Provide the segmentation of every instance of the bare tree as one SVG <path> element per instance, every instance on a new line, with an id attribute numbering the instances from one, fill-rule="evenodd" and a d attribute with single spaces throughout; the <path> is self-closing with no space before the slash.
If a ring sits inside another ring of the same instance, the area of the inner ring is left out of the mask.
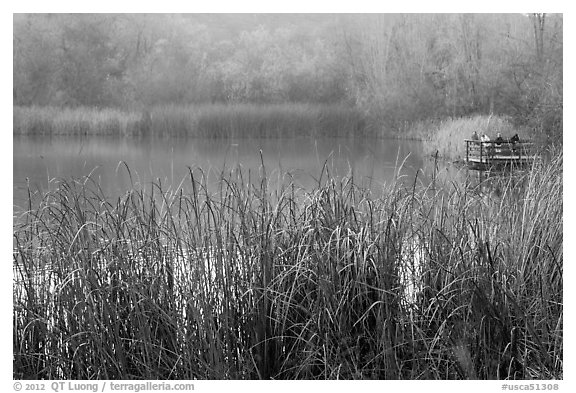
<path id="1" fill-rule="evenodd" d="M 544 57 L 544 37 L 545 27 L 546 13 L 535 13 L 530 15 L 533 23 L 535 47 L 536 58 L 538 62 L 542 61 Z"/>

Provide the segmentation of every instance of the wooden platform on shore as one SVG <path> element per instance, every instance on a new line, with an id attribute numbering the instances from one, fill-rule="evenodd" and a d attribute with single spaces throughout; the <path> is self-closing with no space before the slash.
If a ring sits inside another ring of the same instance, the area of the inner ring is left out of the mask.
<path id="1" fill-rule="evenodd" d="M 534 152 L 534 144 L 531 142 L 499 142 L 493 141 L 483 142 L 476 140 L 465 140 L 466 146 L 466 164 L 473 169 L 486 170 L 496 168 L 511 167 L 509 168 L 520 167 L 525 167 L 530 165 L 539 158 Z"/>

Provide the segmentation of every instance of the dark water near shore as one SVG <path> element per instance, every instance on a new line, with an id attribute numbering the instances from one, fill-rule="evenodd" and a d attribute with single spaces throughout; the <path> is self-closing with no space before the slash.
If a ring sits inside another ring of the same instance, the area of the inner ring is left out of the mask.
<path id="1" fill-rule="evenodd" d="M 79 179 L 90 174 L 95 179 L 108 197 L 116 198 L 131 187 L 131 181 L 139 187 L 149 187 L 154 182 L 161 182 L 163 189 L 176 186 L 189 175 L 189 168 L 201 168 L 210 181 L 216 182 L 221 172 L 239 167 L 246 174 L 250 171 L 252 177 L 257 177 L 261 169 L 261 150 L 267 176 L 272 179 L 282 173 L 289 172 L 294 182 L 304 187 L 313 187 L 325 162 L 335 176 L 354 175 L 355 181 L 367 186 L 374 191 L 381 190 L 384 185 L 393 181 L 398 172 L 398 168 L 405 159 L 401 174 L 413 181 L 415 173 L 420 169 L 427 168 L 430 172 L 434 164 L 430 158 L 424 156 L 422 142 L 375 139 L 326 138 L 320 139 L 301 138 L 279 139 L 221 139 L 217 140 L 199 139 L 175 139 L 91 137 L 13 137 L 13 152 L 13 202 L 15 211 L 25 207 L 27 203 L 28 186 L 33 193 L 41 193 L 55 187 L 54 178 Z M 130 169 L 132 180 L 126 169 L 120 162 L 125 162 Z"/>

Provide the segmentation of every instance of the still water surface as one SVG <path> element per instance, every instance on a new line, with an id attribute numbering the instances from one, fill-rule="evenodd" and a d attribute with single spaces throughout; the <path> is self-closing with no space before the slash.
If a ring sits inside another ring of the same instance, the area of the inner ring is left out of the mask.
<path id="1" fill-rule="evenodd" d="M 400 163 L 406 159 L 401 174 L 413 179 L 417 170 L 427 167 L 431 168 L 433 164 L 429 158 L 424 157 L 422 142 L 375 139 L 324 138 L 320 139 L 301 138 L 279 139 L 225 139 L 213 140 L 192 138 L 181 139 L 90 137 L 26 137 L 14 136 L 13 155 L 13 195 L 14 211 L 19 210 L 26 206 L 28 189 L 38 194 L 55 187 L 54 179 L 80 179 L 90 174 L 100 185 L 105 194 L 111 198 L 116 198 L 130 188 L 130 176 L 121 162 L 125 162 L 130 169 L 133 182 L 140 187 L 149 187 L 154 182 L 160 181 L 164 189 L 177 186 L 189 173 L 188 167 L 201 169 L 215 182 L 222 170 L 242 168 L 243 172 L 257 175 L 261 169 L 261 151 L 268 176 L 289 172 L 294 182 L 304 187 L 313 187 L 325 161 L 336 176 L 353 174 L 356 182 L 360 181 L 374 190 L 382 189 L 383 185 L 393 181 Z"/>

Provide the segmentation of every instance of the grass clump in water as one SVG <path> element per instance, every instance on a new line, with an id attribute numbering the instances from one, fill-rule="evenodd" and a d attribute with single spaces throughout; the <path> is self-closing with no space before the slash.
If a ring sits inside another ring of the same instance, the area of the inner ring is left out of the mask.
<path id="1" fill-rule="evenodd" d="M 55 379 L 269 379 L 358 379 L 563 378 L 562 238 L 562 153 L 550 165 L 540 164 L 522 178 L 493 180 L 502 189 L 499 198 L 489 198 L 474 188 L 451 186 L 441 189 L 394 184 L 380 198 L 372 197 L 349 178 L 337 179 L 326 172 L 314 190 L 304 191 L 287 182 L 273 188 L 264 168 L 257 180 L 239 170 L 222 175 L 218 190 L 211 192 L 201 171 L 191 171 L 188 179 L 175 189 L 163 189 L 159 183 L 146 190 L 136 186 L 112 204 L 91 180 L 64 182 L 18 218 L 14 225 L 14 378 Z"/>
<path id="2" fill-rule="evenodd" d="M 477 115 L 473 117 L 451 118 L 440 121 L 430 121 L 413 124 L 402 136 L 414 139 L 419 139 L 425 141 L 424 147 L 427 154 L 432 155 L 438 154 L 438 156 L 448 160 L 462 160 L 466 155 L 466 148 L 465 139 L 471 139 L 472 134 L 476 131 L 479 136 L 485 134 L 489 136 L 491 140 L 495 139 L 499 132 L 505 140 L 518 133 L 521 140 L 530 140 L 531 138 L 528 131 L 516 128 L 509 120 L 504 117 L 489 115 Z"/>

